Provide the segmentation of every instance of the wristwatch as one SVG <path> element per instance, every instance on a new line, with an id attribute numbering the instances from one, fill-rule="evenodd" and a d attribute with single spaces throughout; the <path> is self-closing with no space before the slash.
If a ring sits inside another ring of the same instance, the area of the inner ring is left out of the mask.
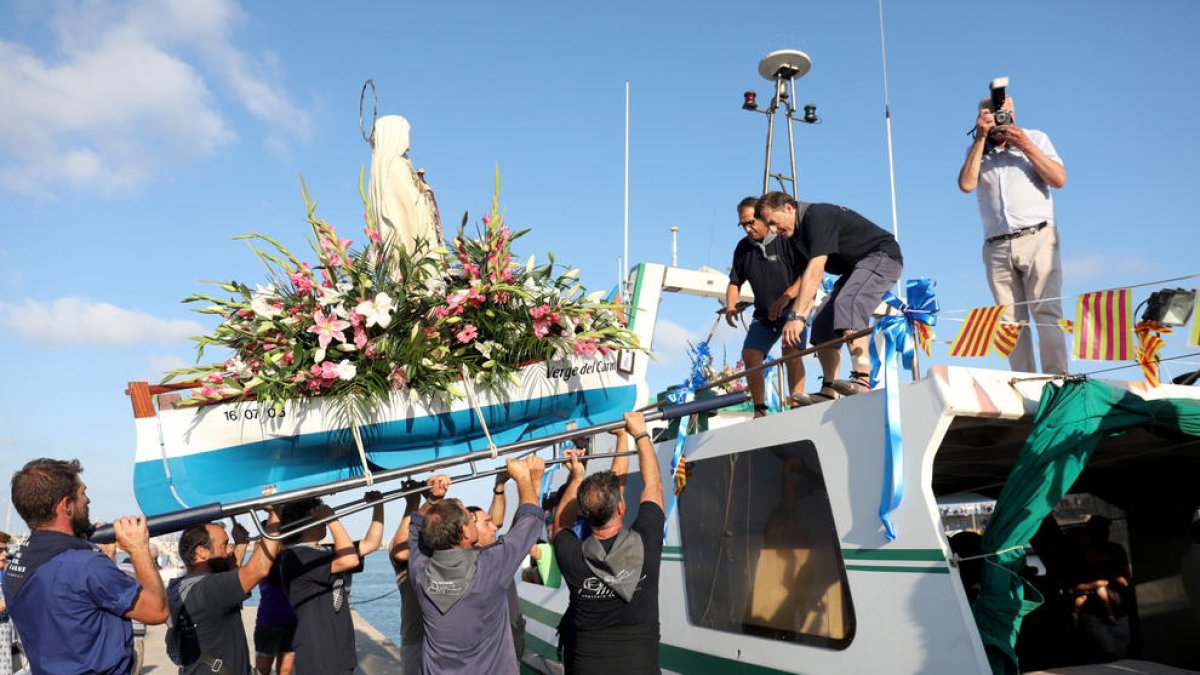
<path id="1" fill-rule="evenodd" d="M 807 322 L 807 317 L 798 313 L 794 311 L 789 311 L 786 315 L 786 319 L 789 321 L 796 321 Z"/>
<path id="2" fill-rule="evenodd" d="M 497 486 L 493 488 L 493 493 L 497 495 L 504 494 L 505 492 L 505 487 L 503 486 Z"/>

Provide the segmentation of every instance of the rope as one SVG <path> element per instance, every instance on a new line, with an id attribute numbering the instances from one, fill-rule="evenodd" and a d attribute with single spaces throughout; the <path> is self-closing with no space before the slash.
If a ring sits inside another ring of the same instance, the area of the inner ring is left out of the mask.
<path id="1" fill-rule="evenodd" d="M 1200 278 L 1200 273 L 1186 275 L 1165 279 L 1129 285 L 1125 285 L 1093 291 L 1091 292 L 1103 292 L 1116 290 L 1137 288 L 1160 285 L 1189 279 Z M 1047 302 L 1058 301 L 1079 296 L 1069 295 L 1010 303 L 1004 303 L 1008 306 L 1017 306 L 1037 304 Z M 973 308 L 963 309 L 943 310 L 939 313 L 939 317 L 944 317 L 944 315 L 951 313 L 961 313 L 968 312 Z"/>
<path id="2" fill-rule="evenodd" d="M 993 553 L 989 553 L 973 556 L 961 557 L 956 554 L 952 555 L 952 561 L 956 564 L 963 562 L 980 559 L 984 559 L 998 556 L 1008 552 L 1019 550 L 1024 550 L 1024 546 L 1019 545 L 1017 546 L 1013 546 Z"/>
<path id="3" fill-rule="evenodd" d="M 498 457 L 498 448 L 494 443 L 481 409 L 476 400 L 473 384 L 465 363 L 462 370 L 462 375 L 469 404 L 471 405 L 476 414 L 488 444 L 492 460 Z"/>
<path id="4" fill-rule="evenodd" d="M 1112 372 L 1133 367 L 1141 367 L 1141 363 L 1131 362 L 1118 366 L 1095 370 L 1077 374 L 1060 374 L 1037 376 L 1022 378 L 1013 378 L 1008 382 L 1011 384 L 1021 382 L 1076 378 L 1080 378 L 1098 374 Z M 1197 356 L 1197 354 L 1185 354 L 1172 357 L 1158 359 L 1158 363 L 1162 363 Z"/>
<path id="5" fill-rule="evenodd" d="M 398 588 L 396 588 L 382 595 L 372 598 L 366 600 L 358 601 L 354 601 L 353 604 L 354 606 L 366 604 L 379 600 L 386 598 L 398 592 Z"/>
<path id="6" fill-rule="evenodd" d="M 356 420 L 351 426 L 351 430 L 359 456 L 367 486 L 372 486 L 374 481 L 367 459 L 359 427 Z"/>

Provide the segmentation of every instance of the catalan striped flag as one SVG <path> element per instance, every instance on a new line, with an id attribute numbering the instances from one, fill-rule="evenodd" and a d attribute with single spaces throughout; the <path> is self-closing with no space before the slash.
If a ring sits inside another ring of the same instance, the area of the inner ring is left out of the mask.
<path id="1" fill-rule="evenodd" d="M 1071 320 L 1063 318 L 1058 320 L 1058 324 L 1061 330 L 1067 335 L 1073 335 L 1074 329 L 1074 322 Z"/>
<path id="2" fill-rule="evenodd" d="M 1192 319 L 1193 324 L 1191 333 L 1190 335 L 1189 344 L 1193 346 L 1200 346 L 1200 293 L 1197 293 L 1196 306 L 1193 312 Z"/>
<path id="3" fill-rule="evenodd" d="M 959 357 L 979 357 L 986 356 L 991 348 L 996 330 L 1005 307 L 1003 304 L 989 307 L 972 309 L 954 341 L 950 351 L 950 356 Z"/>
<path id="4" fill-rule="evenodd" d="M 915 329 L 916 340 L 920 348 L 930 357 L 932 356 L 932 345 L 935 335 L 932 327 L 919 321 L 911 322 Z"/>
<path id="5" fill-rule="evenodd" d="M 681 455 L 678 464 L 675 468 L 673 475 L 674 489 L 675 496 L 679 496 L 683 491 L 689 478 L 692 476 L 692 467 L 686 463 L 686 457 Z"/>
<path id="6" fill-rule="evenodd" d="M 1010 356 L 1016 345 L 1025 324 L 1023 323 L 1015 323 L 1001 322 L 998 325 L 994 335 L 993 346 L 996 351 L 1002 356 L 1006 357 Z"/>
<path id="7" fill-rule="evenodd" d="M 1075 357 L 1084 360 L 1122 361 L 1135 359 L 1135 348 L 1131 328 L 1133 323 L 1132 298 L 1130 288 L 1086 293 L 1080 296 L 1077 306 L 1073 344 Z"/>
<path id="8" fill-rule="evenodd" d="M 1136 325 L 1134 330 L 1138 341 L 1137 360 L 1143 371 L 1145 379 L 1149 386 L 1156 387 L 1160 385 L 1158 352 L 1166 345 L 1160 335 L 1164 333 L 1171 334 L 1171 330 L 1152 321 L 1140 321 Z"/>

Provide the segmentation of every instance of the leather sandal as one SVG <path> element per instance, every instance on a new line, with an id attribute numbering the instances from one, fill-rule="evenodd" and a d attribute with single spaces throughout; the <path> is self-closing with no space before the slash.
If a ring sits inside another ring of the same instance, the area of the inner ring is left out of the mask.
<path id="1" fill-rule="evenodd" d="M 840 379 L 832 381 L 828 385 L 831 389 L 844 396 L 854 395 L 867 392 L 871 390 L 869 379 L 869 373 L 857 371 L 850 372 L 850 379 Z"/>
<path id="2" fill-rule="evenodd" d="M 792 407 L 803 407 L 811 405 L 816 402 L 811 395 L 803 393 L 797 393 L 799 394 L 794 394 L 789 397 L 789 402 Z"/>

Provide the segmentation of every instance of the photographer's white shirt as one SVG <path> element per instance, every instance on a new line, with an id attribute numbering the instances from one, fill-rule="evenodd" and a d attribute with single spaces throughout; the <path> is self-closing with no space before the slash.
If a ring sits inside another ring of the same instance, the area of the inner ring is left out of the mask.
<path id="1" fill-rule="evenodd" d="M 1049 227 L 1056 225 L 1050 187 L 1041 179 L 1033 165 L 1021 150 L 1009 144 L 1003 148 L 991 146 L 986 149 L 982 158 L 978 187 L 976 192 L 985 239 L 1007 234 L 1045 222 Z M 1062 161 L 1047 135 L 1039 130 L 1025 129 L 1026 135 L 1047 157 L 1061 165 Z"/>

